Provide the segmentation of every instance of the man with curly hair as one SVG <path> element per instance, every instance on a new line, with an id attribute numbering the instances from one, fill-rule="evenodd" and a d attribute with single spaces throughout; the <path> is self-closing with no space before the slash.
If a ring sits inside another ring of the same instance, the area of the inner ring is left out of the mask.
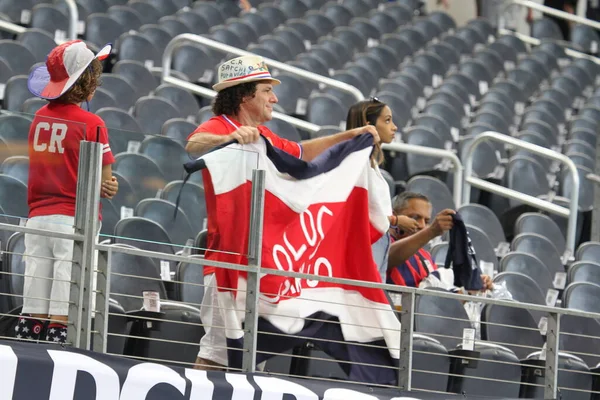
<path id="1" fill-rule="evenodd" d="M 218 83 L 212 87 L 218 92 L 212 107 L 214 117 L 200 125 L 188 138 L 186 149 L 192 156 L 198 156 L 215 147 L 234 140 L 241 144 L 253 143 L 259 140 L 260 135 L 264 136 L 272 145 L 306 161 L 310 161 L 330 147 L 338 143 L 364 133 L 373 134 L 376 143 L 380 141 L 375 126 L 369 125 L 328 136 L 296 143 L 278 136 L 263 124 L 272 119 L 273 106 L 278 100 L 272 88 L 282 82 L 272 77 L 262 57 L 258 56 L 243 56 L 224 62 L 218 69 Z M 201 317 L 206 333 L 201 340 L 196 369 L 224 369 L 227 365 L 227 349 L 224 325 L 217 299 L 216 280 L 213 267 L 204 267 L 205 290 L 201 310 Z M 207 220 L 207 248 L 206 259 L 210 258 L 210 251 L 226 250 L 219 247 L 219 234 L 216 230 L 216 225 L 209 214 Z M 214 193 L 211 181 L 205 173 L 204 178 L 205 197 L 207 202 L 213 201 Z"/>
<path id="2" fill-rule="evenodd" d="M 28 78 L 28 89 L 36 96 L 50 101 L 37 112 L 30 127 L 28 140 L 30 164 L 28 186 L 29 217 L 26 227 L 65 233 L 73 233 L 78 177 L 79 147 L 81 140 L 102 142 L 102 172 L 101 197 L 111 198 L 117 193 L 118 183 L 112 175 L 111 165 L 115 161 L 109 145 L 105 124 L 101 118 L 81 108 L 82 103 L 90 101 L 99 85 L 102 68 L 101 61 L 110 55 L 111 46 L 107 45 L 95 56 L 83 41 L 76 40 L 64 43 L 54 48 L 48 56 L 45 64 L 33 70 Z M 56 343 L 64 343 L 67 338 L 67 322 L 70 291 L 71 269 L 74 241 L 44 236 L 25 234 L 25 270 L 22 315 L 15 330 L 16 339 L 34 341 L 43 340 Z"/>

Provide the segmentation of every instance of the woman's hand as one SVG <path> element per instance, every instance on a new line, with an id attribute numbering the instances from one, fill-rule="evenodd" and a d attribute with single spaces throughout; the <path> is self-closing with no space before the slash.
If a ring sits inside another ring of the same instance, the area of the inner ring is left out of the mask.
<path id="1" fill-rule="evenodd" d="M 113 179 L 102 182 L 101 191 L 101 197 L 111 199 L 117 194 L 118 190 L 118 182 L 117 180 L 113 175 L 112 178 Z"/>

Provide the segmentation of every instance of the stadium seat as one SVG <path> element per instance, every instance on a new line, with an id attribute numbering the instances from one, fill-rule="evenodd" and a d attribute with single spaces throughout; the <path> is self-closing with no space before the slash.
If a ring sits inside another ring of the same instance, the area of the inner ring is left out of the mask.
<path id="1" fill-rule="evenodd" d="M 177 209 L 177 215 L 175 215 L 175 204 L 161 199 L 143 199 L 137 205 L 135 209 L 135 215 L 144 218 L 151 220 L 159 224 L 168 234 L 174 245 L 185 246 L 188 240 L 193 239 L 195 235 L 193 232 L 188 219 L 183 210 Z"/>
<path id="2" fill-rule="evenodd" d="M 155 24 L 147 24 L 140 27 L 139 32 L 148 39 L 156 48 L 159 51 L 159 55 L 163 53 L 166 47 L 173 37 L 167 30 L 160 26 Z"/>
<path id="3" fill-rule="evenodd" d="M 14 177 L 0 174 L 0 206 L 7 217 L 22 218 L 27 218 L 29 214 L 29 208 L 27 204 L 27 186 L 21 181 Z"/>
<path id="4" fill-rule="evenodd" d="M 240 17 L 241 20 L 247 23 L 252 27 L 259 37 L 265 35 L 270 34 L 274 29 L 272 28 L 273 22 L 268 20 L 267 17 L 260 13 L 243 13 Z"/>
<path id="5" fill-rule="evenodd" d="M 17 41 L 29 49 L 34 56 L 36 62 L 44 62 L 47 56 L 56 45 L 54 38 L 44 30 L 33 28 L 31 28 L 22 33 L 17 36 Z"/>
<path id="6" fill-rule="evenodd" d="M 150 40 L 145 36 L 139 33 L 128 32 L 121 35 L 118 41 L 118 48 L 119 60 L 131 60 L 140 62 L 150 67 L 162 65 L 161 55 L 158 50 Z"/>
<path id="7" fill-rule="evenodd" d="M 174 0 L 148 0 L 148 2 L 154 6 L 162 15 L 168 15 L 176 13 L 178 11 L 178 7 Z"/>
<path id="8" fill-rule="evenodd" d="M 174 37 L 181 34 L 187 33 L 192 30 L 183 20 L 175 16 L 169 15 L 159 18 L 158 25 L 168 31 L 170 35 Z"/>
<path id="9" fill-rule="evenodd" d="M 0 137 L 6 144 L 8 148 L 8 152 L 4 155 L 19 155 L 28 156 L 28 135 L 31 121 L 27 116 L 15 114 L 12 115 L 8 114 L 2 114 L 0 117 Z"/>
<path id="10" fill-rule="evenodd" d="M 274 3 L 263 3 L 258 6 L 259 13 L 269 24 L 272 30 L 287 20 L 287 17 L 283 11 Z"/>
<path id="11" fill-rule="evenodd" d="M 196 129 L 197 125 L 185 119 L 181 118 L 175 118 L 169 120 L 164 123 L 161 131 L 161 135 L 169 138 L 177 142 L 184 147 L 187 143 L 187 137 Z"/>
<path id="12" fill-rule="evenodd" d="M 184 89 L 167 84 L 163 84 L 154 91 L 154 95 L 169 101 L 179 110 L 182 116 L 186 117 L 191 116 L 195 116 L 199 110 L 198 102 L 192 94 Z"/>
<path id="13" fill-rule="evenodd" d="M 115 5 L 108 8 L 107 13 L 108 16 L 115 20 L 121 25 L 131 30 L 137 30 L 143 23 L 142 21 L 143 17 L 134 9 L 130 7 L 126 6 L 119 5 Z"/>
<path id="14" fill-rule="evenodd" d="M 495 214 L 488 208 L 479 204 L 468 204 L 460 207 L 458 211 L 462 217 L 465 223 L 479 228 L 484 232 L 490 240 L 492 245 L 496 248 L 501 242 L 506 242 L 506 238 L 500 222 Z"/>
<path id="15" fill-rule="evenodd" d="M 182 165 L 189 160 L 189 156 L 182 146 L 177 142 L 169 138 L 162 136 L 155 136 L 149 135 L 141 142 L 140 153 L 146 155 L 157 164 L 167 181 L 182 179 L 185 173 Z"/>
<path id="16" fill-rule="evenodd" d="M 563 254 L 566 248 L 566 242 L 564 237 L 557 224 L 547 216 L 540 213 L 523 213 L 517 220 L 515 226 L 515 234 L 517 235 L 521 233 L 536 233 L 549 239 L 555 247 L 559 254 Z"/>
<path id="17" fill-rule="evenodd" d="M 124 60 L 116 63 L 113 68 L 112 73 L 119 75 L 126 79 L 135 90 L 135 97 L 139 98 L 146 95 L 157 87 L 158 85 L 155 79 L 148 69 L 142 63 L 129 60 Z"/>
<path id="18" fill-rule="evenodd" d="M 432 148 L 444 149 L 445 143 L 434 131 L 427 127 L 418 125 L 418 126 L 409 127 L 404 132 L 403 139 L 406 143 L 411 145 L 426 146 Z M 441 162 L 439 157 L 424 156 L 412 153 L 407 153 L 406 156 L 409 176 L 414 176 L 423 173 L 432 173 Z"/>
<path id="19" fill-rule="evenodd" d="M 176 253 L 177 249 L 173 245 L 171 239 L 165 229 L 157 223 L 149 219 L 138 217 L 130 217 L 119 220 L 115 227 L 114 236 L 114 240 L 116 244 L 124 244 L 145 250 L 170 254 Z"/>
<path id="20" fill-rule="evenodd" d="M 275 60 L 284 62 L 291 61 L 294 57 L 293 50 L 283 38 L 270 35 L 264 35 L 259 40 L 259 44 L 268 50 L 272 52 L 277 56 Z"/>
<path id="21" fill-rule="evenodd" d="M 308 120 L 313 123 L 319 125 L 334 125 L 342 127 L 345 127 L 347 110 L 337 98 L 328 94 L 317 94 L 311 96 L 309 100 L 308 113 Z"/>
<path id="22" fill-rule="evenodd" d="M 113 170 L 113 175 L 119 182 L 119 189 L 116 195 L 111 199 L 111 203 L 112 203 L 116 210 L 120 214 L 119 219 L 120 219 L 122 212 L 122 208 L 125 207 L 133 209 L 140 199 L 139 195 L 135 192 L 131 184 L 128 179 L 117 172 L 118 171 Z M 114 231 L 112 231 L 106 234 L 112 235 Z"/>
<path id="23" fill-rule="evenodd" d="M 576 252 L 576 259 L 580 261 L 590 261 L 594 262 L 600 259 L 600 243 L 596 242 L 587 242 L 580 245 Z"/>
<path id="24" fill-rule="evenodd" d="M 89 15 L 86 21 L 86 40 L 90 42 L 94 45 L 99 48 L 103 46 L 107 43 L 114 43 L 119 36 L 127 30 L 123 26 L 113 18 L 106 14 L 100 13 L 94 13 Z"/>
<path id="25" fill-rule="evenodd" d="M 160 278 L 160 272 L 156 263 L 150 258 L 132 255 L 117 251 L 113 251 L 111 259 L 111 276 L 110 297 L 118 301 L 126 312 L 131 311 L 140 310 L 143 304 L 142 295 L 142 291 L 154 291 L 158 293 L 161 300 L 167 300 L 166 290 L 163 283 Z M 100 257 L 107 253 L 100 252 Z M 114 245 L 112 246 L 119 247 L 124 245 Z"/>
<path id="26" fill-rule="evenodd" d="M 300 134 L 294 126 L 287 122 L 282 120 L 277 119 L 273 119 L 264 124 L 266 126 L 274 132 L 279 136 L 288 140 L 296 142 L 300 142 L 302 139 Z"/>
<path id="27" fill-rule="evenodd" d="M 569 284 L 565 289 L 563 295 L 563 307 L 573 309 L 595 313 L 600 312 L 600 286 L 592 283 L 584 282 L 575 282 Z"/>
<path id="28" fill-rule="evenodd" d="M 135 95 L 135 90 L 131 85 L 124 77 L 110 73 L 104 73 L 101 78 L 102 82 L 101 88 L 111 94 L 115 99 L 117 107 L 125 111 L 129 110 L 133 105 L 135 101 L 134 97 Z M 109 127 L 116 127 L 118 126 L 113 126 L 109 125 Z"/>
<path id="29" fill-rule="evenodd" d="M 174 204 L 176 203 L 181 190 L 181 196 L 179 206 L 185 213 L 189 220 L 194 232 L 199 232 L 206 228 L 206 206 L 204 196 L 204 190 L 200 185 L 188 182 L 185 185 L 182 190 L 183 181 L 173 181 L 166 185 L 162 193 L 161 197 L 166 200 Z"/>
<path id="30" fill-rule="evenodd" d="M 109 131 L 109 136 L 112 152 L 116 154 L 127 151 L 128 141 L 133 140 L 141 142 L 144 138 L 138 123 L 132 116 L 125 111 L 121 109 L 113 107 L 99 109 L 97 115 L 103 119 Z"/>
<path id="31" fill-rule="evenodd" d="M 0 165 L 0 174 L 10 176 L 18 180 L 27 185 L 28 181 L 29 171 L 29 158 L 25 156 L 13 156 L 5 159 Z"/>
<path id="32" fill-rule="evenodd" d="M 355 15 L 349 7 L 343 4 L 339 4 L 334 2 L 328 2 L 324 7 L 323 11 L 325 15 L 335 22 L 336 26 L 345 26 L 349 25 L 351 19 L 355 17 Z"/>
<path id="33" fill-rule="evenodd" d="M 307 13 L 309 9 L 303 2 L 299 2 L 294 0 L 281 0 L 278 5 L 288 18 L 299 18 L 303 17 L 305 13 Z"/>
<path id="34" fill-rule="evenodd" d="M 547 290 L 554 288 L 553 284 L 554 276 L 548 268 L 543 263 L 539 258 L 534 255 L 524 252 L 517 252 L 513 251 L 505 255 L 500 261 L 499 272 L 510 272 L 519 273 L 527 276 L 537 283 L 543 293 L 547 293 Z"/>
<path id="35" fill-rule="evenodd" d="M 550 189 L 546 175 L 547 172 L 542 165 L 533 159 L 523 156 L 515 156 L 510 159 L 507 170 L 508 187 L 526 194 L 537 196 L 547 194 Z M 514 200 L 510 200 L 511 206 L 515 206 L 520 203 Z"/>
<path id="36" fill-rule="evenodd" d="M 6 61 L 13 73 L 21 75 L 29 75 L 29 69 L 36 62 L 36 58 L 28 48 L 24 44 L 11 40 L 0 40 L 0 58 Z"/>
<path id="37" fill-rule="evenodd" d="M 432 215 L 435 215 L 445 209 L 455 209 L 454 201 L 451 193 L 447 186 L 441 181 L 433 177 L 420 175 L 411 178 L 407 183 L 406 190 L 412 192 L 421 193 L 427 196 L 430 200 L 433 206 Z"/>
<path id="38" fill-rule="evenodd" d="M 168 120 L 173 118 L 182 117 L 181 112 L 168 100 L 157 97 L 149 97 L 145 96 L 138 99 L 135 104 L 133 114 L 145 134 L 160 134 L 161 126 Z"/>
<path id="39" fill-rule="evenodd" d="M 212 57 L 211 53 L 201 46 L 193 44 L 185 44 L 180 46 L 174 51 L 173 58 L 173 69 L 183 73 L 192 81 L 200 81 L 204 83 L 211 83 L 213 80 L 214 72 L 214 68 L 217 63 Z"/>
<path id="40" fill-rule="evenodd" d="M 151 198 L 155 197 L 158 190 L 163 188 L 165 184 L 165 179 L 163 174 L 155 162 L 145 155 L 133 153 L 120 153 L 115 156 L 115 162 L 113 165 L 113 170 L 118 172 L 129 181 L 133 189 L 139 198 Z"/>
<path id="41" fill-rule="evenodd" d="M 180 262 L 177 267 L 175 279 L 178 283 L 175 287 L 176 292 L 175 296 L 177 300 L 195 307 L 200 307 L 205 292 L 204 281 L 203 266 L 184 262 Z M 192 255 L 193 258 L 203 258 L 203 256 L 197 255 Z"/>
<path id="42" fill-rule="evenodd" d="M 527 275 L 515 272 L 502 272 L 494 277 L 493 282 L 500 284 L 504 283 L 511 294 L 514 300 L 524 303 L 536 304 L 541 305 L 545 305 L 545 295 L 535 281 Z M 534 311 L 530 311 L 531 314 L 536 322 L 537 324 L 541 317 L 545 316 L 545 313 Z"/>
<path id="43" fill-rule="evenodd" d="M 412 366 L 413 370 L 412 375 L 412 388 L 415 390 L 425 390 L 445 392 L 447 388 L 449 369 L 450 371 L 450 359 L 448 355 L 448 350 L 436 339 L 417 333 L 413 333 L 413 355 Z M 435 379 L 431 378 L 434 373 Z"/>
<path id="44" fill-rule="evenodd" d="M 583 167 L 578 167 L 577 170 L 579 177 L 580 184 L 579 193 L 579 210 L 585 212 L 593 209 L 595 184 L 591 181 L 587 179 L 587 175 L 594 172 Z M 573 187 L 571 174 L 564 170 L 563 170 L 560 177 L 561 185 L 560 195 L 570 199 L 572 195 Z"/>
<path id="45" fill-rule="evenodd" d="M 94 93 L 94 96 L 90 102 L 89 100 L 89 110 L 94 113 L 98 111 L 103 108 L 107 108 L 116 107 L 117 105 L 115 96 L 109 92 L 99 87 Z"/>
<path id="46" fill-rule="evenodd" d="M 150 3 L 140 0 L 136 0 L 128 3 L 128 6 L 137 12 L 142 24 L 152 24 L 156 23 L 161 16 L 160 11 Z"/>
<path id="47" fill-rule="evenodd" d="M 69 22 L 68 16 L 52 4 L 45 4 L 41 3 L 34 6 L 32 10 L 30 27 L 37 28 L 47 32 L 47 33 L 56 38 L 61 38 L 66 39 Z"/>
<path id="48" fill-rule="evenodd" d="M 565 272 L 561 258 L 561 255 L 551 241 L 547 237 L 534 233 L 522 233 L 514 237 L 511 246 L 514 251 L 520 251 L 534 255 L 541 260 L 553 275 L 559 272 Z"/>
<path id="49" fill-rule="evenodd" d="M 25 101 L 33 96 L 29 90 L 27 82 L 28 77 L 23 75 L 15 75 L 6 82 L 3 104 L 3 108 L 10 111 L 20 111 L 22 106 Z"/>
<path id="50" fill-rule="evenodd" d="M 2 312 L 6 312 L 22 305 L 23 301 L 23 287 L 25 267 L 25 257 L 26 253 L 24 239 L 24 233 L 19 232 L 11 234 L 6 245 L 6 251 L 2 257 L 2 271 L 8 275 L 4 275 L 2 287 L 2 293 L 11 294 L 13 296 L 3 296 L 7 305 L 7 309 Z"/>

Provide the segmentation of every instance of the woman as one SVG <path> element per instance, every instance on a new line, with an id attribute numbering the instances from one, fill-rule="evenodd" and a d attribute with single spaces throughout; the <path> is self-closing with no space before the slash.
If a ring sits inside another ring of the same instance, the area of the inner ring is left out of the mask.
<path id="1" fill-rule="evenodd" d="M 111 165 L 114 161 L 103 119 L 80 107 L 91 100 L 100 81 L 103 60 L 109 56 L 112 47 L 108 45 L 95 55 L 82 41 L 76 40 L 61 44 L 53 49 L 48 56 L 45 64 L 33 70 L 29 76 L 28 87 L 33 95 L 50 101 L 36 113 L 29 131 L 29 170 L 28 193 L 29 217 L 26 227 L 72 233 L 76 206 L 77 174 L 79 159 L 79 145 L 82 140 L 102 142 L 102 172 L 101 197 L 111 198 L 117 193 L 118 183 L 112 175 Z M 64 343 L 67 338 L 67 324 L 70 292 L 71 266 L 73 258 L 73 241 L 59 238 L 25 234 L 25 269 L 22 316 L 15 330 L 15 336 L 19 339 L 34 341 L 43 340 L 56 343 Z"/>
<path id="2" fill-rule="evenodd" d="M 388 195 L 389 191 L 385 180 L 380 172 L 379 167 L 384 161 L 384 155 L 381 147 L 381 143 L 391 143 L 394 139 L 396 133 L 398 129 L 393 120 L 392 112 L 389 106 L 375 98 L 372 98 L 368 100 L 359 102 L 351 106 L 347 115 L 346 128 L 349 130 L 367 125 L 371 125 L 375 127 L 380 138 L 380 143 L 376 144 L 371 155 L 371 164 L 381 181 L 382 185 L 386 189 L 381 191 L 382 195 Z M 391 241 L 389 231 L 372 245 L 374 262 L 375 260 L 383 282 L 386 282 L 386 275 L 388 260 L 388 252 Z M 417 222 L 412 219 L 405 216 L 399 216 L 393 215 L 390 201 L 390 207 L 388 219 L 393 230 L 408 232 L 412 233 L 416 231 L 418 227 Z"/>

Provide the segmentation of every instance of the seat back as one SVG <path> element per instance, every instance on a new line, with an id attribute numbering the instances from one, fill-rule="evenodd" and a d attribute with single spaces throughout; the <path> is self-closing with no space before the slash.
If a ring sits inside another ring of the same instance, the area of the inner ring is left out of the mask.
<path id="1" fill-rule="evenodd" d="M 175 204 L 161 199 L 144 199 L 139 202 L 135 209 L 135 215 L 141 217 L 149 219 L 157 223 L 165 229 L 174 244 L 184 246 L 188 240 L 193 239 L 195 235 L 185 213 L 180 209 L 177 210 L 177 214 L 175 216 Z"/>
<path id="2" fill-rule="evenodd" d="M 176 252 L 172 244 L 173 243 L 167 232 L 157 223 L 149 219 L 138 217 L 123 218 L 115 225 L 115 243 L 125 244 L 150 251 L 162 252 L 172 254 Z"/>
<path id="3" fill-rule="evenodd" d="M 522 274 L 528 276 L 536 282 L 544 293 L 549 289 L 553 287 L 553 282 L 554 276 L 542 262 L 541 260 L 534 255 L 522 252 L 510 252 L 501 259 L 499 269 L 500 272 L 513 272 Z"/>
<path id="4" fill-rule="evenodd" d="M 184 262 L 178 264 L 176 272 L 176 293 L 175 295 L 178 300 L 195 307 L 200 307 L 204 294 L 205 289 L 204 284 L 204 279 L 203 266 Z M 204 258 L 200 255 L 194 255 L 193 258 Z"/>
<path id="5" fill-rule="evenodd" d="M 584 311 L 598 313 L 600 312 L 600 286 L 592 283 L 584 282 L 575 282 L 568 285 L 565 289 L 563 295 L 563 307 Z"/>

